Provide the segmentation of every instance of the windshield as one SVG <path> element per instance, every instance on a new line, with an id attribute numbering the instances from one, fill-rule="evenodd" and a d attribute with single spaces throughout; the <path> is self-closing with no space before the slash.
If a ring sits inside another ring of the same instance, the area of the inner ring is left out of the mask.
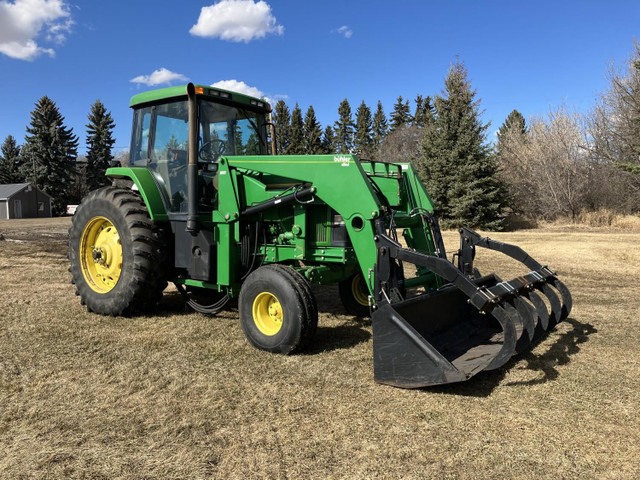
<path id="1" fill-rule="evenodd" d="M 186 99 L 163 103 L 136 109 L 134 113 L 133 131 L 131 149 L 131 165 L 149 168 L 159 186 L 168 212 L 185 213 L 187 208 L 187 180 L 186 176 L 188 159 L 188 105 Z M 217 185 L 217 163 L 221 155 L 259 155 L 267 153 L 265 119 L 265 114 L 254 112 L 237 107 L 215 103 L 201 97 L 198 101 L 198 181 L 204 188 Z M 210 206 L 212 202 L 213 194 L 209 194 L 210 199 L 202 199 Z"/>
<path id="2" fill-rule="evenodd" d="M 217 103 L 204 99 L 198 99 L 199 120 L 198 151 L 214 152 L 216 157 L 220 155 L 259 155 L 267 153 L 265 119 L 264 113 L 259 113 L 232 106 Z M 179 150 L 182 158 L 187 152 L 188 113 L 186 101 L 175 101 L 146 108 L 135 109 L 131 153 L 131 164 L 137 166 L 146 166 L 158 160 L 168 160 L 175 156 L 175 151 Z M 201 155 L 200 161 L 211 161 L 210 155 Z"/>
<path id="3" fill-rule="evenodd" d="M 213 151 L 222 155 L 258 155 L 266 153 L 265 131 L 264 124 L 264 114 L 258 113 L 205 100 L 199 99 L 199 150 L 208 145 L 212 145 Z"/>

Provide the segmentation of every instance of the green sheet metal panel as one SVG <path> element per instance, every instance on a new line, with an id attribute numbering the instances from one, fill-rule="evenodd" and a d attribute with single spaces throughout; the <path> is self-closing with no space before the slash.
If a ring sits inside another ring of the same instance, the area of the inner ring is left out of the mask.
<path id="1" fill-rule="evenodd" d="M 148 210 L 151 219 L 155 221 L 168 221 L 168 217 L 166 211 L 160 192 L 154 180 L 151 172 L 145 167 L 113 167 L 106 170 L 106 176 L 110 178 L 127 178 L 133 181 L 142 197 Z"/>

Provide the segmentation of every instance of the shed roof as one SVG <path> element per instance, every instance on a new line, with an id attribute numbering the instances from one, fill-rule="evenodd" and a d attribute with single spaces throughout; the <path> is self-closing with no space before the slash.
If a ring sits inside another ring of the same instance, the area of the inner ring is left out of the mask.
<path id="1" fill-rule="evenodd" d="M 20 192 L 31 185 L 28 183 L 18 183 L 16 184 L 0 184 L 0 200 L 5 200 Z M 51 197 L 51 196 L 39 189 L 38 188 L 38 193 Z"/>

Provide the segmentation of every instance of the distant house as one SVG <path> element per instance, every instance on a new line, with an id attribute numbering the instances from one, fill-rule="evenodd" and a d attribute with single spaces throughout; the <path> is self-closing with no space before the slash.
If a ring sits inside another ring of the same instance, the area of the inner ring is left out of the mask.
<path id="1" fill-rule="evenodd" d="M 53 198 L 49 195 L 27 183 L 22 183 L 18 184 L 0 184 L 0 219 L 12 219 L 42 217 L 52 217 L 52 204 Z"/>

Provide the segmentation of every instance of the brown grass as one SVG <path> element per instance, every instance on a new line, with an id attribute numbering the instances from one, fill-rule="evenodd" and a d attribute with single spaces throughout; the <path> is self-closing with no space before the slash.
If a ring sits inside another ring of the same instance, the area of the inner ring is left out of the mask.
<path id="1" fill-rule="evenodd" d="M 543 231 L 491 234 L 493 238 L 517 243 L 558 272 L 573 292 L 575 305 L 571 317 L 538 346 L 497 371 L 483 373 L 463 384 L 413 391 L 377 385 L 373 382 L 371 324 L 344 314 L 332 288 L 315 289 L 322 314 L 314 347 L 307 354 L 285 357 L 255 350 L 246 343 L 233 308 L 214 318 L 184 311 L 175 291 L 168 291 L 158 315 L 132 318 L 108 318 L 86 313 L 68 282 L 65 239 L 68 218 L 36 221 L 0 221 L 0 230 L 8 240 L 0 242 L 0 478 L 605 478 L 640 478 L 640 346 L 636 273 L 640 264 L 640 233 Z M 481 270 L 516 271 L 512 262 L 479 252 Z M 445 233 L 448 249 L 456 248 L 456 234 Z"/>
<path id="2" fill-rule="evenodd" d="M 534 221 L 518 215 L 511 215 L 505 219 L 505 230 L 511 231 L 537 228 L 547 230 L 611 232 L 631 232 L 640 233 L 640 216 L 636 215 L 624 215 L 605 208 L 594 211 L 584 211 L 580 213 L 574 218 L 565 217 L 559 218 L 553 221 Z"/>

